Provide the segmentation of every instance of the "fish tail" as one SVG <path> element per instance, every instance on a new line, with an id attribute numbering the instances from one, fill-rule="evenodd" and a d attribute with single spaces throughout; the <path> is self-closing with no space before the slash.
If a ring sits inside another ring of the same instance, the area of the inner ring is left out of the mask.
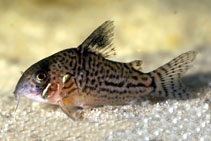
<path id="1" fill-rule="evenodd" d="M 190 90 L 182 83 L 181 78 L 183 75 L 190 67 L 191 62 L 195 59 L 197 52 L 193 51 L 189 51 L 189 52 L 184 53 L 175 58 L 168 63 L 151 72 L 150 73 L 150 74 L 154 80 L 154 84 L 153 84 L 155 89 L 154 90 L 151 94 L 151 96 L 155 97 L 164 98 L 183 99 L 187 99 L 191 97 L 192 96 Z"/>

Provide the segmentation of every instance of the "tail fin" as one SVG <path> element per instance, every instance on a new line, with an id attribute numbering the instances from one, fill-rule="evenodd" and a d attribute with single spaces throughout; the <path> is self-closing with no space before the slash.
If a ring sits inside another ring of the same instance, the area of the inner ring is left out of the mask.
<path id="1" fill-rule="evenodd" d="M 190 92 L 181 81 L 181 78 L 184 73 L 189 69 L 190 65 L 190 64 L 195 58 L 197 53 L 194 51 L 190 51 L 180 55 L 166 64 L 151 72 L 150 73 L 153 78 L 154 78 L 155 82 L 155 89 L 153 93 L 151 93 L 151 96 L 155 97 L 164 98 L 186 99 L 190 97 Z"/>

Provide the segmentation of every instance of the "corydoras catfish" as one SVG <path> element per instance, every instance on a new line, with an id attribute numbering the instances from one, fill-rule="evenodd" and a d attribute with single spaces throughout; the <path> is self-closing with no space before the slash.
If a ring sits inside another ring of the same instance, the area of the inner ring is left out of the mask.
<path id="1" fill-rule="evenodd" d="M 39 61 L 28 68 L 23 74 L 18 82 L 14 92 L 16 98 L 19 98 L 20 93 L 31 99 L 46 103 L 59 105 L 64 112 L 74 120 L 73 112 L 78 108 L 90 108 L 107 105 L 115 105 L 136 104 L 136 103 L 149 98 L 166 98 L 185 99 L 189 98 L 191 94 L 181 81 L 181 77 L 188 69 L 191 62 L 195 59 L 196 53 L 195 51 L 190 51 L 182 54 L 172 60 L 168 63 L 150 72 L 146 73 L 142 71 L 142 60 L 137 60 L 126 63 L 109 60 L 108 58 L 115 54 L 115 49 L 112 45 L 113 33 L 114 26 L 112 21 L 106 21 L 100 26 L 81 44 L 76 48 L 67 49 L 54 54 Z"/>

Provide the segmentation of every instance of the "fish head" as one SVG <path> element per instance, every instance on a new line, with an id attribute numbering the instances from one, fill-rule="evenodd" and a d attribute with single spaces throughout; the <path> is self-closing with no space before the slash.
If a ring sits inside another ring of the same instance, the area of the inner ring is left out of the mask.
<path id="1" fill-rule="evenodd" d="M 30 67 L 23 73 L 16 86 L 14 93 L 16 99 L 19 98 L 19 95 L 22 94 L 31 99 L 42 102 L 48 102 L 48 98 L 52 96 L 57 92 L 58 92 L 58 85 L 54 82 L 53 81 L 55 78 L 54 74 L 52 74 L 52 70 L 50 70 L 50 58 L 46 58 L 36 63 Z"/>

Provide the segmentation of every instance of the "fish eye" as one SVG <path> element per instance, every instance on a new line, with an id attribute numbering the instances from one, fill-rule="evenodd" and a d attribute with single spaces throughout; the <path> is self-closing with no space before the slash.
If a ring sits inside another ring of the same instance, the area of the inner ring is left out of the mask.
<path id="1" fill-rule="evenodd" d="M 47 78 L 47 76 L 46 72 L 42 71 L 38 71 L 36 72 L 35 72 L 34 76 L 34 80 L 38 83 L 40 83 L 44 82 Z"/>
<path id="2" fill-rule="evenodd" d="M 41 81 L 46 78 L 46 74 L 44 73 L 39 73 L 38 75 L 37 73 L 36 79 L 39 81 Z"/>

